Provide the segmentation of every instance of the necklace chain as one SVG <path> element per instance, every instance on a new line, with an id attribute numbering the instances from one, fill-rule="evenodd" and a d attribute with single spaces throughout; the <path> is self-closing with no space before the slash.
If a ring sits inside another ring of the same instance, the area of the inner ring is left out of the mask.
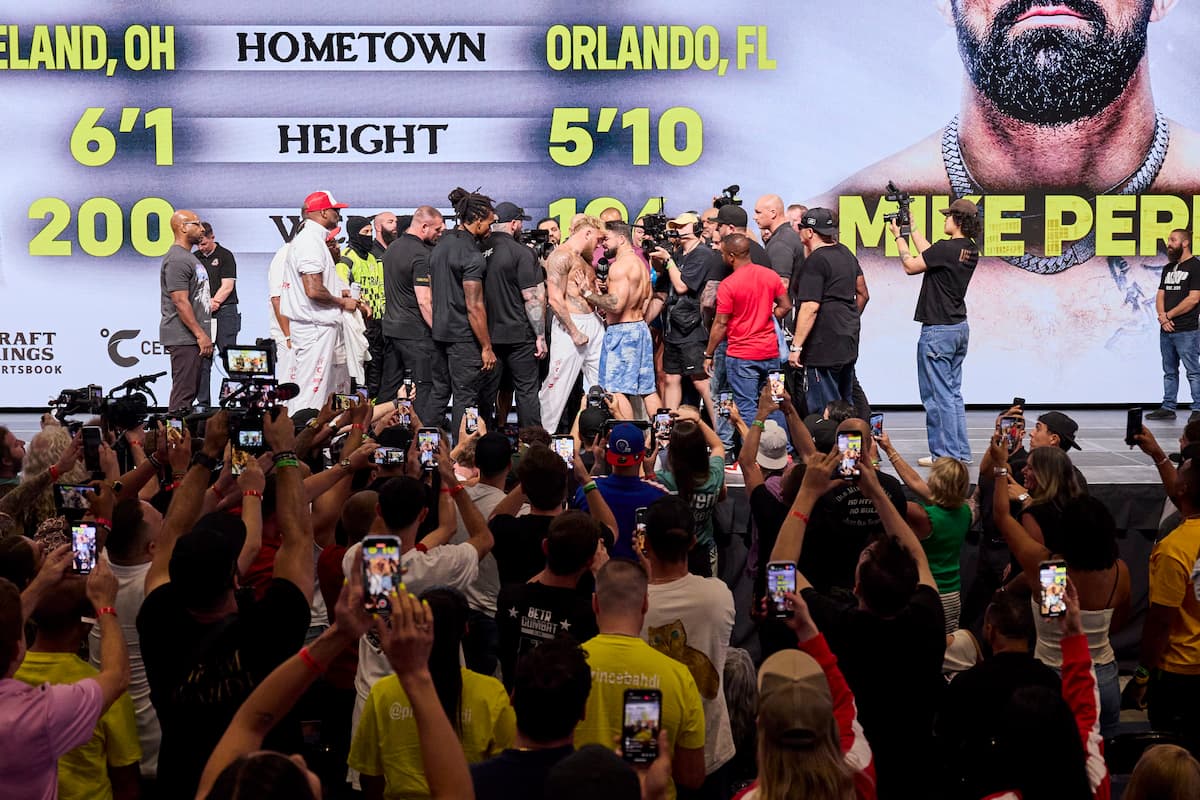
<path id="1" fill-rule="evenodd" d="M 1102 194 L 1137 195 L 1148 189 L 1158 174 L 1165 160 L 1170 138 L 1169 124 L 1161 112 L 1156 111 L 1154 136 L 1150 147 L 1140 167 L 1128 177 Z M 971 174 L 962 155 L 959 133 L 959 118 L 956 114 L 944 128 L 941 144 L 944 165 L 955 199 L 971 195 L 983 195 L 984 191 Z M 1024 270 L 1039 274 L 1054 274 L 1090 260 L 1095 254 L 1095 229 L 1076 242 L 1065 246 L 1060 256 L 1038 256 L 1026 253 L 1020 256 L 1002 258 L 1007 262 Z M 986 197 L 981 197 L 980 208 L 986 205 Z"/>

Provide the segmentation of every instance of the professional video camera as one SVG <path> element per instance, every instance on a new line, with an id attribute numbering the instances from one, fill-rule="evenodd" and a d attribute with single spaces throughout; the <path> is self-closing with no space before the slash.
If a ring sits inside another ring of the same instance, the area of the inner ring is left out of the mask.
<path id="1" fill-rule="evenodd" d="M 554 245 L 550 242 L 549 238 L 550 232 L 546 230 L 534 228 L 535 229 L 522 229 L 518 236 L 518 240 L 520 243 L 530 247 L 540 259 L 545 260 L 554 249 Z"/>
<path id="2" fill-rule="evenodd" d="M 105 397 L 99 385 L 63 390 L 56 399 L 51 400 L 49 405 L 55 408 L 54 416 L 64 423 L 69 415 L 99 415 L 112 429 L 125 430 L 133 428 L 145 421 L 149 407 L 159 404 L 150 384 L 168 373 L 164 372 L 137 376 L 114 388 Z"/>
<path id="3" fill-rule="evenodd" d="M 896 221 L 900 229 L 900 234 L 907 238 L 911 233 L 911 218 L 910 207 L 912 200 L 910 195 L 898 189 L 893 181 L 889 181 L 887 185 L 887 193 L 883 199 L 899 204 L 899 211 L 884 215 L 885 222 Z"/>
<path id="4" fill-rule="evenodd" d="M 231 438 L 236 449 L 253 454 L 264 452 L 266 448 L 262 423 L 266 414 L 278 415 L 282 403 L 299 395 L 299 386 L 294 383 L 279 384 L 275 377 L 275 354 L 271 342 L 257 339 L 255 345 L 236 345 L 222 351 L 222 358 L 228 377 L 222 381 L 218 404 L 229 413 Z"/>
<path id="5" fill-rule="evenodd" d="M 732 204 L 738 206 L 742 206 L 742 200 L 737 196 L 740 192 L 740 185 L 734 184 L 723 189 L 721 196 L 715 198 L 713 202 L 713 207 L 718 209 L 724 206 Z"/>
<path id="6" fill-rule="evenodd" d="M 668 228 L 669 219 L 665 213 L 643 215 L 641 227 L 647 240 L 642 245 L 644 250 L 648 253 L 658 247 L 670 251 L 676 246 L 677 242 L 673 241 L 679 238 L 678 232 Z"/>

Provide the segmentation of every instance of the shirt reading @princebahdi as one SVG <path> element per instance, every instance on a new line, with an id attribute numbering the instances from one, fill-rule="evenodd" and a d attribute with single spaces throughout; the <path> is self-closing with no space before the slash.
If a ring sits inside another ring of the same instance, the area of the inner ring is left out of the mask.
<path id="1" fill-rule="evenodd" d="M 585 718 L 575 729 L 575 745 L 598 744 L 611 749 L 622 733 L 625 689 L 658 689 L 662 694 L 661 724 L 668 733 L 668 748 L 701 749 L 705 746 L 705 720 L 699 691 L 691 674 L 683 664 L 655 650 L 642 638 L 610 634 L 600 634 L 583 645 L 592 673 L 592 686 L 586 706 Z M 676 798 L 673 781 L 668 789 L 668 798 Z"/>
<path id="2" fill-rule="evenodd" d="M 362 774 L 385 777 L 384 797 L 390 800 L 426 798 L 430 796 L 425 776 L 416 723 L 411 704 L 396 675 L 392 674 L 380 680 L 373 686 L 352 742 L 348 760 L 349 766 Z M 464 667 L 461 671 L 463 684 L 460 704 L 461 744 L 468 763 L 479 763 L 500 753 L 512 745 L 516 730 L 516 718 L 503 685 L 494 678 L 473 672 Z"/>

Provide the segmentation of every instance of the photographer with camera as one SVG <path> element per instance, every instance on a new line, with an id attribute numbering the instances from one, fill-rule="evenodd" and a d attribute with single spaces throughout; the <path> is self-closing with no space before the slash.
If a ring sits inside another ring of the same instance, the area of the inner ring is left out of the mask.
<path id="1" fill-rule="evenodd" d="M 947 455 L 969 464 L 971 457 L 963 398 L 961 391 L 963 363 L 967 352 L 969 334 L 965 296 L 980 255 L 975 240 L 980 231 L 979 209 L 972 201 L 962 197 L 940 212 L 945 216 L 944 231 L 949 238 L 932 245 L 919 230 L 912 229 L 912 240 L 919 254 L 913 256 L 903 235 L 903 218 L 890 219 L 890 230 L 896 240 L 905 274 L 924 275 L 914 318 L 922 324 L 917 349 L 918 380 L 921 399 L 926 411 L 926 423 L 930 456 L 918 459 L 920 466 L 931 466 L 937 458 Z M 902 205 L 901 216 L 907 216 L 907 209 Z M 896 188 L 889 184 L 889 192 Z"/>
<path id="2" fill-rule="evenodd" d="M 480 412 L 490 425 L 501 380 L 507 374 L 516 397 L 518 419 L 520 427 L 541 426 L 541 409 L 537 399 L 538 379 L 538 360 L 548 355 L 545 334 L 545 278 L 533 250 L 517 241 L 523 229 L 522 221 L 530 219 L 521 208 L 510 202 L 501 202 L 496 207 L 497 220 L 492 225 L 488 243 L 486 277 L 483 289 L 490 335 L 498 366 L 485 376 L 480 393 Z"/>

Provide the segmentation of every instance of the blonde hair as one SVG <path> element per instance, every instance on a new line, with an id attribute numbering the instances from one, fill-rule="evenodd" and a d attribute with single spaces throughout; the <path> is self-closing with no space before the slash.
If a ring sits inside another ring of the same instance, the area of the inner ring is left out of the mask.
<path id="1" fill-rule="evenodd" d="M 927 481 L 931 501 L 939 507 L 950 510 L 958 509 L 965 503 L 970 481 L 969 473 L 965 465 L 960 461 L 951 457 L 944 456 L 937 459 L 931 469 Z"/>
<path id="2" fill-rule="evenodd" d="M 838 742 L 835 724 L 832 735 L 819 737 L 810 749 L 796 749 L 779 747 L 768 741 L 766 736 L 760 731 L 758 739 L 758 799 L 763 800 L 791 800 L 798 797 L 807 800 L 853 800 L 856 796 L 852 768 L 847 764 Z"/>
<path id="3" fill-rule="evenodd" d="M 604 231 L 604 224 L 596 217 L 581 213 L 574 216 L 571 221 L 569 232 L 572 235 L 585 227 L 590 227 L 600 231 Z"/>
<path id="4" fill-rule="evenodd" d="M 30 440 L 24 461 L 22 483 L 29 482 L 57 463 L 71 442 L 71 434 L 62 425 L 47 425 Z M 11 516 L 23 529 L 31 521 L 38 523 L 55 516 L 53 488 L 49 485 Z M 91 475 L 80 461 L 68 473 L 59 476 L 59 484 L 86 483 Z"/>
<path id="5" fill-rule="evenodd" d="M 1200 796 L 1200 763 L 1184 748 L 1174 745 L 1157 745 L 1146 750 L 1138 761 L 1123 795 L 1126 800 L 1192 800 Z"/>

